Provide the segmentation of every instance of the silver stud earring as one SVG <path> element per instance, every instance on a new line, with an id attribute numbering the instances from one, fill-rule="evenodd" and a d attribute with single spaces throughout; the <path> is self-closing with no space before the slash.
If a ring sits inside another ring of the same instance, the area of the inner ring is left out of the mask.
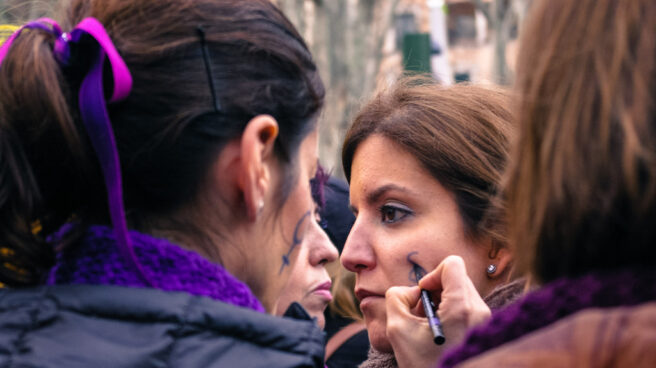
<path id="1" fill-rule="evenodd" d="M 493 264 L 491 264 L 487 266 L 486 271 L 488 275 L 491 275 L 495 273 L 497 269 L 497 266 Z"/>

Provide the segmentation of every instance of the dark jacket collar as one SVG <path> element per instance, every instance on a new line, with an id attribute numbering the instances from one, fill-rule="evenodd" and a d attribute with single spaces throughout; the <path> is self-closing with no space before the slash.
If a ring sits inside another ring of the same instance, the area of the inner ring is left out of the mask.
<path id="1" fill-rule="evenodd" d="M 131 367 L 136 366 L 233 367 L 323 367 L 324 333 L 311 321 L 277 317 L 203 297 L 197 297 L 186 293 L 168 292 L 152 289 L 83 285 L 60 285 L 33 289 L 0 291 L 0 344 L 3 348 L 0 354 L 0 365 L 10 359 L 12 364 L 28 363 L 39 366 L 57 365 L 70 367 L 97 366 Z"/>

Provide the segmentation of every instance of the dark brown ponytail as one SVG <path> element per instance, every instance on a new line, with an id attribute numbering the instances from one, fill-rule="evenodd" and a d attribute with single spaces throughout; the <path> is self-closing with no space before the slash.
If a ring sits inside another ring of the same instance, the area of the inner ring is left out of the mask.
<path id="1" fill-rule="evenodd" d="M 9 286 L 21 286 L 39 284 L 55 259 L 53 249 L 45 243 L 42 235 L 52 230 L 50 224 L 61 225 L 79 203 L 71 190 L 60 190 L 57 177 L 83 177 L 83 165 L 89 165 L 86 150 L 69 108 L 70 94 L 61 69 L 52 53 L 53 36 L 44 31 L 26 29 L 14 42 L 0 69 L 0 281 Z"/>

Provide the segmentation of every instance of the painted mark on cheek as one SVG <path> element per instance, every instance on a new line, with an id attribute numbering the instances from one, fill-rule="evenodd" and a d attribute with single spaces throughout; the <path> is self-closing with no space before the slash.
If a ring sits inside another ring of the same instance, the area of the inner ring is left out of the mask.
<path id="1" fill-rule="evenodd" d="M 411 264 L 411 268 L 408 277 L 409 281 L 415 284 L 417 284 L 420 279 L 427 273 L 423 267 L 422 267 L 413 260 L 413 256 L 418 254 L 418 251 L 414 251 L 407 254 L 407 261 Z"/>
<path id="2" fill-rule="evenodd" d="M 307 218 L 311 215 L 312 211 L 307 211 L 298 221 L 295 228 L 293 236 L 292 243 L 287 253 L 282 256 L 282 262 L 281 267 L 278 274 L 281 274 L 286 266 L 289 266 L 290 262 L 289 258 L 292 253 L 298 245 L 302 244 L 303 236 L 299 237 L 299 233 L 302 225 L 306 218 Z"/>

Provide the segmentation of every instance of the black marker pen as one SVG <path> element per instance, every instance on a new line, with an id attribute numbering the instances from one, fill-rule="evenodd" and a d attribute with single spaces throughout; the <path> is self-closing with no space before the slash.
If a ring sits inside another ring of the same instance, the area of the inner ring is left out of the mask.
<path id="1" fill-rule="evenodd" d="M 436 345 L 441 345 L 445 342 L 445 338 L 439 318 L 435 314 L 433 307 L 432 299 L 430 294 L 427 290 L 421 289 L 421 299 L 424 310 L 430 327 L 434 337 L 433 340 Z M 413 268 L 417 281 L 421 278 L 421 274 L 416 264 L 413 264 Z"/>

